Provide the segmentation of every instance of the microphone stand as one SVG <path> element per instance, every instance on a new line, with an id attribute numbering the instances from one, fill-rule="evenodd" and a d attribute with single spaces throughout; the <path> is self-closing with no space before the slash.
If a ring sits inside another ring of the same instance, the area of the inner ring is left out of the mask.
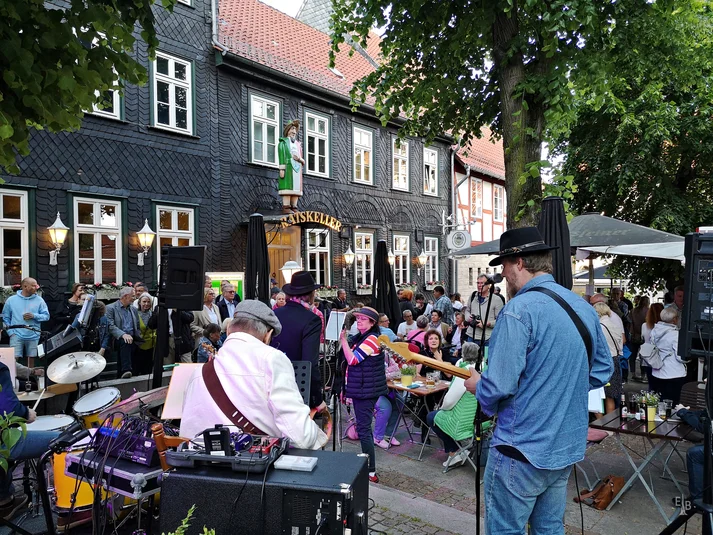
<path id="1" fill-rule="evenodd" d="M 476 512 L 476 535 L 480 535 L 480 511 L 481 465 L 482 443 L 482 424 L 485 418 L 479 403 L 477 405 L 475 424 L 475 435 L 476 439 L 475 458 L 476 471 L 475 478 Z M 480 319 L 483 324 L 480 343 L 475 368 L 480 374 L 484 355 L 486 328 L 494 292 L 493 285 L 496 283 L 489 277 L 485 284 L 490 287 L 490 290 L 486 310 L 485 317 Z"/>

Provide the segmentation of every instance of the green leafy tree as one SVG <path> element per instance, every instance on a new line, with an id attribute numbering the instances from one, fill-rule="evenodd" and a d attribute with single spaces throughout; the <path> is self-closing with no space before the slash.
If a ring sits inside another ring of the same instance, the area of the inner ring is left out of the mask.
<path id="1" fill-rule="evenodd" d="M 591 0 L 504 0 L 482 1 L 460 0 L 341 0 L 334 2 L 332 62 L 339 47 L 350 38 L 365 47 L 369 31 L 374 27 L 385 28 L 381 46 L 382 60 L 378 69 L 358 82 L 352 92 L 353 104 L 371 102 L 383 122 L 400 115 L 408 117 L 402 134 L 432 137 L 439 133 L 449 131 L 464 138 L 480 134 L 480 125 L 491 125 L 504 142 L 509 225 L 534 224 L 539 214 L 539 202 L 542 196 L 541 169 L 548 164 L 541 160 L 541 148 L 546 136 L 566 132 L 572 118 L 576 85 L 581 77 L 596 93 L 595 100 L 606 100 L 609 90 L 606 83 L 610 65 L 606 55 L 616 29 L 627 25 L 632 17 L 655 17 L 661 12 L 676 16 L 676 9 L 699 8 L 697 0 L 628 0 L 595 2 Z M 512 216 L 519 213 L 523 216 L 516 222 Z"/>
<path id="2" fill-rule="evenodd" d="M 148 45 L 152 57 L 158 45 L 154 24 L 153 0 L 71 0 L 66 2 L 38 0 L 3 0 L 0 4 L 0 119 L 0 165 L 10 172 L 17 173 L 16 156 L 29 154 L 29 139 L 32 129 L 44 129 L 54 132 L 79 129 L 85 111 L 102 100 L 100 95 L 125 83 L 142 84 L 147 81 L 146 69 L 132 58 L 135 45 L 134 29 L 137 24 L 142 28 L 141 35 Z M 176 0 L 162 0 L 164 7 L 171 10 Z"/>
<path id="3" fill-rule="evenodd" d="M 572 208 L 578 213 L 593 211 L 681 235 L 713 221 L 713 18 L 709 10 L 690 9 L 685 11 L 654 11 L 632 17 L 629 25 L 619 26 L 614 30 L 607 53 L 609 65 L 605 74 L 609 92 L 601 98 L 594 87 L 580 84 L 576 91 L 575 118 L 571 130 L 561 133 L 553 149 L 564 156 L 563 174 L 573 175 L 578 192 L 572 200 Z M 683 269 L 679 261 L 619 257 L 614 261 L 613 270 L 617 275 L 629 278 L 642 290 L 674 286 L 683 277 Z"/>

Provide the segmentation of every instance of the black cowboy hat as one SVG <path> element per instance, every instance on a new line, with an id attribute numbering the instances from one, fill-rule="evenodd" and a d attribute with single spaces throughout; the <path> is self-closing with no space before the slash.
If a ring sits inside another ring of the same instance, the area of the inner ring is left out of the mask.
<path id="1" fill-rule="evenodd" d="M 298 271 L 293 274 L 290 283 L 286 284 L 282 287 L 282 291 L 288 295 L 299 296 L 308 294 L 314 290 L 321 288 L 321 284 L 316 284 L 312 275 L 306 271 Z"/>
<path id="2" fill-rule="evenodd" d="M 489 265 L 494 266 L 501 265 L 503 258 L 514 256 L 520 257 L 536 253 L 552 250 L 558 248 L 549 246 L 545 243 L 537 227 L 523 227 L 509 230 L 502 234 L 500 238 L 500 247 L 499 256 L 490 261 Z"/>

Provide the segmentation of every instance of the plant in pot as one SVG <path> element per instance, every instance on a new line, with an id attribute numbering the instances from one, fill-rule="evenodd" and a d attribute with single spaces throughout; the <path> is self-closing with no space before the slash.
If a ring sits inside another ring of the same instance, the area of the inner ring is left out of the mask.
<path id="1" fill-rule="evenodd" d="M 403 366 L 401 369 L 401 384 L 406 387 L 410 386 L 413 382 L 413 380 L 416 375 L 417 371 L 415 366 Z"/>
<path id="2" fill-rule="evenodd" d="M 658 407 L 660 400 L 660 396 L 657 392 L 642 391 L 641 395 L 639 398 L 640 404 L 645 405 L 646 409 L 646 418 L 647 422 L 654 422 L 657 413 Z"/>

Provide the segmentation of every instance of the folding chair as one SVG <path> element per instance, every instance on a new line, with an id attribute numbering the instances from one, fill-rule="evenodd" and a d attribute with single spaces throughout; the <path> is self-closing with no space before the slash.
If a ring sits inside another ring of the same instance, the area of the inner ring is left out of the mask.
<path id="1" fill-rule="evenodd" d="M 575 468 L 581 472 L 585 479 L 588 489 L 593 489 L 602 480 L 593 462 L 586 455 L 586 449 L 584 460 L 575 464 Z M 586 448 L 587 450 L 592 446 L 599 444 L 605 439 L 609 437 L 613 433 L 605 431 L 593 429 L 589 428 L 588 432 Z M 585 461 L 588 462 L 591 466 L 596 478 L 593 484 L 592 484 L 586 471 L 580 464 Z"/>
<path id="2" fill-rule="evenodd" d="M 705 410 L 705 382 L 692 381 L 683 385 L 680 397 L 680 403 L 685 406 L 689 406 L 691 411 Z M 687 474 L 686 464 L 685 460 L 677 448 L 680 442 L 674 442 L 671 450 L 666 458 L 662 472 L 662 478 L 667 479 L 665 472 L 670 459 L 674 452 L 678 455 L 682 462 L 684 467 L 683 471 Z M 700 434 L 693 432 L 684 439 L 695 444 L 701 443 L 703 439 Z"/>
<path id="3" fill-rule="evenodd" d="M 457 455 L 463 452 L 467 452 L 467 460 L 477 474 L 477 468 L 473 459 L 476 445 L 477 446 L 475 426 L 477 425 L 477 413 L 474 422 L 474 432 L 471 438 L 455 442 L 460 447 L 453 455 Z M 493 422 L 489 420 L 481 423 L 481 444 L 485 444 L 486 440 L 489 440 L 492 435 Z M 443 473 L 447 473 L 450 469 L 455 467 L 450 465 L 444 468 Z"/>

